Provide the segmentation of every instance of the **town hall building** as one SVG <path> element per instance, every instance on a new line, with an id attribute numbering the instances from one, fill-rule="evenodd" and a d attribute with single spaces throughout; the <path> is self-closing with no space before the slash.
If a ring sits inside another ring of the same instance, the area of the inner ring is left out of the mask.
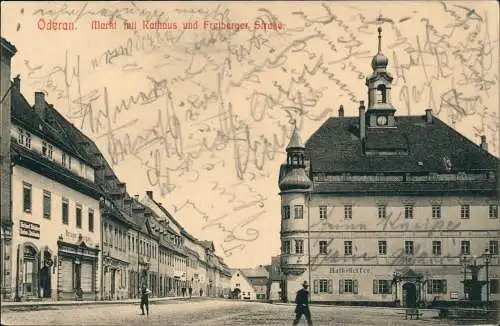
<path id="1" fill-rule="evenodd" d="M 281 200 L 281 268 L 284 274 L 282 285 L 283 300 L 293 301 L 304 280 L 309 282 L 312 302 L 369 302 L 398 303 L 404 306 L 413 306 L 419 302 L 459 300 L 465 298 L 487 301 L 499 300 L 499 273 L 498 242 L 500 235 L 498 215 L 498 176 L 499 160 L 488 152 L 486 138 L 482 137 L 479 145 L 474 143 L 434 116 L 431 109 L 425 110 L 425 115 L 411 116 L 399 116 L 391 100 L 391 83 L 393 78 L 387 70 L 388 59 L 381 51 L 380 27 L 378 51 L 371 63 L 373 71 L 366 81 L 369 102 L 360 101 L 358 117 L 346 117 L 341 105 L 338 117 L 329 117 L 303 145 L 296 128 L 286 149 L 288 161 L 280 167 L 279 184 Z M 475 291 L 468 286 L 474 277 L 486 284 Z"/>

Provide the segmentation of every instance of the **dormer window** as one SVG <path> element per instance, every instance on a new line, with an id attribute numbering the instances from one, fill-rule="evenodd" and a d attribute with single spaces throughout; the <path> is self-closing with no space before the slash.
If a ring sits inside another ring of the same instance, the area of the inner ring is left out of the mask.
<path id="1" fill-rule="evenodd" d="M 48 155 L 48 151 L 47 144 L 45 141 L 42 141 L 42 154 L 43 156 L 47 156 Z"/>
<path id="2" fill-rule="evenodd" d="M 49 144 L 48 147 L 48 158 L 52 160 L 53 158 L 53 146 Z"/>
<path id="3" fill-rule="evenodd" d="M 377 103 L 387 103 L 386 92 L 386 86 L 382 84 L 377 86 Z"/>
<path id="4" fill-rule="evenodd" d="M 31 134 L 28 132 L 27 132 L 20 128 L 18 128 L 18 143 L 28 148 L 31 148 Z"/>

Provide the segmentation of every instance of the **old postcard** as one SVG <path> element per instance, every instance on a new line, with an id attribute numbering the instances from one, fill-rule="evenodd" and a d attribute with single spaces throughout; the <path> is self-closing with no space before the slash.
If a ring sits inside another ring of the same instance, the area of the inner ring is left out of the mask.
<path id="1" fill-rule="evenodd" d="M 494 1 L 390 1 L 274 2 L 229 1 L 179 2 L 167 1 L 57 2 L 30 1 L 1 3 L 1 325 L 417 325 L 498 324 L 500 294 L 499 235 L 499 7 Z"/>

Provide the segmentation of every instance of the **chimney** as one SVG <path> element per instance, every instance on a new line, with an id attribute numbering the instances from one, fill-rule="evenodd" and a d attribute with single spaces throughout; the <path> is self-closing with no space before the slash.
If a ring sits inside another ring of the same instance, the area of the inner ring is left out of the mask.
<path id="1" fill-rule="evenodd" d="M 338 117 L 344 117 L 344 109 L 343 105 L 340 105 L 340 107 L 338 111 Z"/>
<path id="2" fill-rule="evenodd" d="M 359 112 L 359 120 L 360 136 L 360 140 L 364 140 L 365 136 L 365 108 L 364 101 L 360 101 Z"/>
<path id="3" fill-rule="evenodd" d="M 487 136 L 483 135 L 481 137 L 481 142 L 480 146 L 483 150 L 488 151 L 488 146 L 487 142 L 486 137 Z"/>
<path id="4" fill-rule="evenodd" d="M 37 113 L 42 120 L 45 120 L 45 94 L 42 92 L 35 92 L 35 105 L 34 105 L 36 113 Z"/>
<path id="5" fill-rule="evenodd" d="M 428 123 L 432 123 L 433 116 L 432 113 L 432 109 L 430 108 L 425 110 L 426 116 L 426 122 Z"/>
<path id="6" fill-rule="evenodd" d="M 139 195 L 137 194 L 135 194 L 134 197 L 136 201 L 139 201 Z"/>
<path id="7" fill-rule="evenodd" d="M 147 196 L 152 200 L 153 200 L 153 191 L 146 191 Z"/>
<path id="8" fill-rule="evenodd" d="M 21 83 L 20 79 L 20 75 L 17 75 L 13 80 L 13 84 L 14 90 L 18 93 L 20 93 L 20 87 L 21 87 L 20 83 Z"/>

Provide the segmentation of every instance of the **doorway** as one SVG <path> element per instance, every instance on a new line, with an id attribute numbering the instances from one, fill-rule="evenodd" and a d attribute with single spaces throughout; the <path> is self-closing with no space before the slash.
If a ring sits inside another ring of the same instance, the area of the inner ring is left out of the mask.
<path id="1" fill-rule="evenodd" d="M 413 282 L 408 282 L 403 285 L 403 301 L 405 305 L 405 307 L 412 308 L 416 307 L 417 299 L 417 291 L 416 286 Z"/>
<path id="2" fill-rule="evenodd" d="M 116 271 L 117 270 L 113 269 L 111 271 L 111 282 L 110 286 L 111 298 L 114 299 L 115 297 L 115 285 Z"/>
<path id="3" fill-rule="evenodd" d="M 40 285 L 41 291 L 40 296 L 43 298 L 50 298 L 51 296 L 51 278 L 50 267 L 46 266 L 45 266 L 41 269 L 40 274 Z"/>

